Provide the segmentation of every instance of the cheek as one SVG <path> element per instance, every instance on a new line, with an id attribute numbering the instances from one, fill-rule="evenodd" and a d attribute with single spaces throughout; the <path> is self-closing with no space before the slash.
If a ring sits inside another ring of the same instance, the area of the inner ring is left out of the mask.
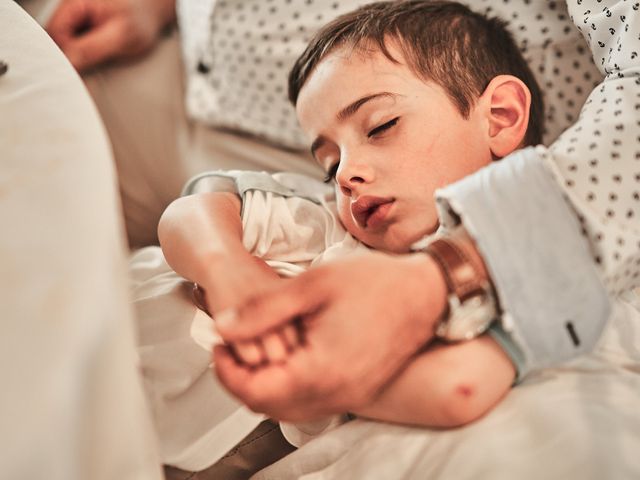
<path id="1" fill-rule="evenodd" d="M 454 133 L 448 137 L 449 147 L 455 155 L 454 159 L 459 171 L 464 175 L 477 170 L 491 161 L 491 151 L 487 142 L 487 138 L 483 130 L 483 124 L 473 118 L 468 120 L 458 119 Z"/>
<path id="2" fill-rule="evenodd" d="M 424 189 L 416 189 L 412 204 L 407 209 L 403 216 L 404 220 L 403 228 L 415 235 L 419 232 L 418 238 L 432 232 L 438 226 L 438 219 L 435 201 L 435 188 L 426 188 Z"/>
<path id="3" fill-rule="evenodd" d="M 337 192 L 337 209 L 339 218 L 343 225 L 349 232 L 353 234 L 354 228 L 354 222 L 352 218 L 350 210 L 349 201 L 344 198 L 344 196 Z"/>
<path id="4" fill-rule="evenodd" d="M 347 232 L 360 241 L 367 243 L 367 234 L 355 222 L 351 214 L 350 203 L 348 200 L 341 200 L 338 196 L 337 209 L 340 221 Z"/>
<path id="5" fill-rule="evenodd" d="M 476 171 L 491 162 L 491 153 L 487 145 L 482 141 L 482 137 L 474 130 L 469 122 L 457 118 L 452 124 L 450 129 L 443 128 L 436 137 L 427 154 L 430 160 L 429 171 L 424 174 L 429 177 L 433 190 L 441 188 L 462 178 Z"/>

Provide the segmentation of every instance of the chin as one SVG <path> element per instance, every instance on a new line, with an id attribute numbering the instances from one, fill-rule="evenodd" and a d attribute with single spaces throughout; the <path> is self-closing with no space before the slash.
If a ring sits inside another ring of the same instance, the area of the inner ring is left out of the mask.
<path id="1" fill-rule="evenodd" d="M 410 247 L 416 241 L 403 241 L 396 239 L 389 240 L 383 239 L 376 239 L 370 242 L 364 241 L 365 245 L 373 249 L 387 253 L 396 254 L 403 254 L 411 252 Z"/>
<path id="2" fill-rule="evenodd" d="M 370 248 L 392 254 L 402 254 L 411 253 L 411 246 L 424 237 L 435 232 L 438 226 L 437 220 L 435 225 L 420 227 L 416 228 L 415 223 L 401 225 L 395 224 L 385 231 L 372 235 L 368 239 L 365 234 L 361 236 L 353 235 Z"/>

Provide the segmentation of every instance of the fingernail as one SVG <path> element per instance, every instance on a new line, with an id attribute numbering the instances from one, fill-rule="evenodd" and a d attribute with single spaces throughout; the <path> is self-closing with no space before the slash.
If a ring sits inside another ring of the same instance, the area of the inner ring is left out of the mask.
<path id="1" fill-rule="evenodd" d="M 266 336 L 262 337 L 262 342 L 266 355 L 268 363 L 273 363 L 282 362 L 288 355 L 288 345 L 280 332 L 276 333 L 268 333 Z"/>
<path id="2" fill-rule="evenodd" d="M 289 352 L 295 350 L 300 344 L 298 332 L 294 324 L 286 324 L 279 332 L 279 333 L 286 345 Z"/>
<path id="3" fill-rule="evenodd" d="M 214 320 L 218 328 L 226 329 L 233 327 L 237 320 L 237 312 L 234 308 L 230 308 L 220 312 L 216 314 Z"/>
<path id="4" fill-rule="evenodd" d="M 232 347 L 241 363 L 243 363 L 248 366 L 255 367 L 267 362 L 266 353 L 262 344 L 259 340 L 250 340 L 248 341 L 233 343 Z"/>

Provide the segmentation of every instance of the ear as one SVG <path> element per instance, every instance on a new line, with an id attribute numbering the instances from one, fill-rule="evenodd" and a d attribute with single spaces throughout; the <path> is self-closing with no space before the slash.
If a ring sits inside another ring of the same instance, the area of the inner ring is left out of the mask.
<path id="1" fill-rule="evenodd" d="M 490 150 L 494 158 L 501 158 L 507 155 L 522 145 L 528 126 L 531 95 L 527 86 L 519 79 L 511 75 L 500 75 L 493 78 L 481 96 L 481 101 L 486 105 L 485 114 L 488 121 L 488 136 Z"/>

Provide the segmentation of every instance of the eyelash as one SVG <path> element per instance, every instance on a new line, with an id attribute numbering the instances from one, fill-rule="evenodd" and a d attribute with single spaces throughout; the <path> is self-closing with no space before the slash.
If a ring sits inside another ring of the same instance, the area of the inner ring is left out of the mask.
<path id="1" fill-rule="evenodd" d="M 391 120 L 371 130 L 367 135 L 368 139 L 369 138 L 373 137 L 391 128 L 396 125 L 399 120 L 400 117 L 396 117 Z"/>
<path id="2" fill-rule="evenodd" d="M 324 179 L 324 183 L 329 183 L 333 180 L 334 180 L 339 166 L 339 162 L 336 162 L 335 164 L 330 167 Z"/>
<path id="3" fill-rule="evenodd" d="M 367 137 L 371 138 L 391 128 L 396 125 L 400 118 L 401 117 L 396 117 L 391 120 L 373 129 L 367 133 Z M 337 162 L 330 167 L 324 179 L 324 183 L 329 183 L 334 180 L 339 166 L 339 162 Z"/>

